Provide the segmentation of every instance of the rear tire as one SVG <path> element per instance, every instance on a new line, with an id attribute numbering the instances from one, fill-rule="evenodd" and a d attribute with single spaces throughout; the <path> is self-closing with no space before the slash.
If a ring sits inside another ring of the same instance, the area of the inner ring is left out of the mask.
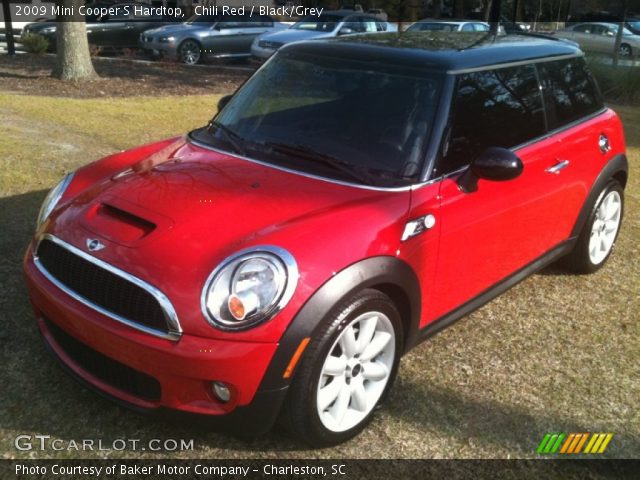
<path id="1" fill-rule="evenodd" d="M 603 189 L 592 208 L 589 216 L 579 236 L 573 251 L 563 259 L 563 264 L 571 270 L 577 273 L 592 273 L 598 270 L 606 263 L 614 248 L 620 228 L 624 211 L 624 193 L 623 188 L 619 182 L 612 179 Z"/>
<path id="2" fill-rule="evenodd" d="M 619 56 L 621 57 L 628 58 L 632 56 L 633 51 L 631 46 L 625 43 L 624 43 L 620 45 L 619 50 Z"/>
<path id="3" fill-rule="evenodd" d="M 355 436 L 363 430 L 371 420 L 375 410 L 385 399 L 395 379 L 402 347 L 402 328 L 400 314 L 390 298 L 377 290 L 364 290 L 338 306 L 326 320 L 320 330 L 312 339 L 298 367 L 282 412 L 282 420 L 286 429 L 294 436 L 314 447 L 325 447 L 343 442 Z"/>

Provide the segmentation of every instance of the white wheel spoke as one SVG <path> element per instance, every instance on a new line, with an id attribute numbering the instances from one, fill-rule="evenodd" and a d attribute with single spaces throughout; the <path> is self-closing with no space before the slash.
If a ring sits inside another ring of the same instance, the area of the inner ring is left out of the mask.
<path id="1" fill-rule="evenodd" d="M 344 432 L 355 427 L 367 419 L 387 387 L 396 359 L 395 331 L 392 321 L 381 311 L 369 311 L 354 318 L 340 331 L 324 359 L 318 381 L 315 400 L 317 413 L 324 427 L 333 432 Z"/>
<path id="2" fill-rule="evenodd" d="M 387 367 L 383 364 L 379 362 L 369 362 L 363 365 L 363 377 L 368 380 L 378 381 L 383 379 L 387 377 L 388 373 Z"/>
<path id="3" fill-rule="evenodd" d="M 346 359 L 343 357 L 330 356 L 326 359 L 323 370 L 323 374 L 331 376 L 343 375 L 347 366 Z"/>
<path id="4" fill-rule="evenodd" d="M 618 226 L 618 222 L 615 220 L 608 220 L 605 225 L 606 225 L 605 229 L 605 233 L 609 234 L 614 232 L 617 230 Z"/>
<path id="5" fill-rule="evenodd" d="M 622 202 L 620 194 L 617 191 L 613 190 L 608 192 L 602 200 L 597 210 L 596 218 L 594 219 L 590 235 L 588 248 L 590 260 L 593 264 L 598 265 L 606 259 L 613 246 L 620 224 L 622 208 Z"/>
<path id="6" fill-rule="evenodd" d="M 345 329 L 340 338 L 340 345 L 343 351 L 347 358 L 352 358 L 357 352 L 357 345 L 355 337 L 355 333 L 352 324 Z"/>
<path id="7" fill-rule="evenodd" d="M 357 342 L 357 353 L 362 353 L 366 347 L 371 341 L 375 333 L 376 326 L 378 321 L 378 317 L 370 317 L 360 322 L 360 329 Z"/>
<path id="8" fill-rule="evenodd" d="M 606 240 L 604 236 L 601 236 L 600 239 L 600 251 L 602 252 L 606 252 L 608 249 Z"/>
<path id="9" fill-rule="evenodd" d="M 345 383 L 339 392 L 337 399 L 334 404 L 329 410 L 329 411 L 334 418 L 337 423 L 341 423 L 342 422 L 347 411 L 350 403 L 351 395 L 350 387 Z"/>
<path id="10" fill-rule="evenodd" d="M 325 387 L 321 388 L 318 394 L 318 406 L 321 411 L 323 411 L 328 407 L 335 401 L 339 394 L 344 384 L 344 378 L 340 377 L 334 377 L 334 379 L 328 384 Z"/>
<path id="11" fill-rule="evenodd" d="M 351 396 L 352 404 L 353 408 L 359 411 L 367 411 L 367 395 L 364 386 L 363 382 L 361 381 L 352 381 L 351 386 Z"/>
<path id="12" fill-rule="evenodd" d="M 362 353 L 360 357 L 361 361 L 365 362 L 371 360 L 381 353 L 391 339 L 391 335 L 386 332 L 376 332 L 372 340 Z"/>
<path id="13" fill-rule="evenodd" d="M 607 214 L 605 218 L 609 220 L 616 218 L 620 207 L 619 203 L 613 200 L 608 203 L 609 204 L 607 208 Z"/>

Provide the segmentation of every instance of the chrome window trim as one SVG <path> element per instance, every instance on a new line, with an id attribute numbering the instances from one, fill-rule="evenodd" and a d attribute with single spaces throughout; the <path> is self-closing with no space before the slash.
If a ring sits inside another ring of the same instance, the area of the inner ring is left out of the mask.
<path id="1" fill-rule="evenodd" d="M 221 261 L 208 277 L 204 284 L 200 298 L 200 303 L 202 314 L 210 325 L 215 328 L 225 331 L 240 331 L 250 329 L 258 326 L 270 320 L 286 306 L 293 296 L 299 280 L 299 272 L 297 264 L 292 254 L 283 248 L 270 245 L 256 245 L 239 251 Z M 227 322 L 221 322 L 214 318 L 210 312 L 206 304 L 208 293 L 213 281 L 223 269 L 235 261 L 241 258 L 245 260 L 256 257 L 259 257 L 261 253 L 266 253 L 277 257 L 283 264 L 286 276 L 286 284 L 279 300 L 268 312 L 264 318 L 254 323 L 243 323 L 239 326 L 234 326 Z"/>
<path id="2" fill-rule="evenodd" d="M 559 60 L 584 57 L 584 53 L 578 52 L 579 53 L 566 54 L 535 58 L 527 60 L 522 60 L 497 64 L 485 65 L 477 67 L 449 70 L 445 73 L 452 75 L 455 75 L 479 72 L 520 66 L 554 61 Z"/>
<path id="3" fill-rule="evenodd" d="M 146 282 L 83 251 L 51 234 L 44 234 L 38 238 L 37 244 L 33 252 L 34 263 L 38 269 L 50 282 L 76 300 L 104 315 L 128 326 L 160 338 L 177 341 L 181 338 L 182 330 L 178 317 L 173 306 L 168 297 L 155 287 Z M 167 323 L 168 332 L 158 330 L 140 324 L 117 314 L 96 304 L 69 288 L 51 275 L 40 261 L 37 253 L 41 242 L 46 239 L 53 242 L 85 260 L 136 285 L 151 294 L 160 305 Z"/>
<path id="4" fill-rule="evenodd" d="M 212 146 L 194 139 L 189 134 L 188 141 L 194 145 L 229 156 L 286 172 L 314 179 L 345 186 L 368 190 L 391 192 L 399 192 L 410 191 L 420 187 L 429 182 L 421 182 L 401 187 L 379 187 L 368 185 L 363 185 L 334 179 L 292 169 L 238 154 L 233 152 L 229 152 Z"/>

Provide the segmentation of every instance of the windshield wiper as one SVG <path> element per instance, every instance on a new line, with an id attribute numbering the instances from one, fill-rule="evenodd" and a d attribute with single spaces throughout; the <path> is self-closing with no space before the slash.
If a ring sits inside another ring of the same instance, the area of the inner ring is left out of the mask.
<path id="1" fill-rule="evenodd" d="M 265 145 L 274 151 L 285 154 L 289 156 L 301 157 L 307 159 L 320 163 L 344 174 L 361 183 L 368 185 L 372 185 L 372 177 L 359 173 L 353 170 L 352 166 L 329 155 L 315 151 L 303 145 L 294 145 L 279 143 L 266 142 Z"/>
<path id="2" fill-rule="evenodd" d="M 246 156 L 246 151 L 240 142 L 244 140 L 241 136 L 225 125 L 212 119 L 207 130 L 211 134 L 211 127 L 214 127 L 222 133 L 228 143 L 230 143 L 234 150 L 244 156 Z"/>

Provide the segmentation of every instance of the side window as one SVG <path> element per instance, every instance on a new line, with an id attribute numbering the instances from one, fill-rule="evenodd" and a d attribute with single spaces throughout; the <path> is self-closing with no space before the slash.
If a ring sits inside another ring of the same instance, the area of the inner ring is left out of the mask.
<path id="1" fill-rule="evenodd" d="M 467 23 L 468 24 L 464 24 L 462 28 L 462 31 L 466 32 L 470 32 L 475 31 L 474 26 L 473 24 Z"/>
<path id="2" fill-rule="evenodd" d="M 577 58 L 569 60 L 561 60 L 538 64 L 543 90 L 549 129 L 554 129 L 567 124 L 600 110 L 603 106 L 597 87 L 582 58 Z"/>
<path id="3" fill-rule="evenodd" d="M 521 66 L 460 75 L 458 79 L 457 93 L 453 101 L 450 125 L 443 147 L 442 157 L 439 167 L 435 173 L 439 175 L 449 173 L 467 165 L 486 148 L 493 147 L 511 148 L 543 134 L 545 129 L 543 106 L 534 65 Z"/>
<path id="4" fill-rule="evenodd" d="M 584 33 L 591 33 L 591 26 L 589 25 L 579 25 L 573 28 L 575 32 Z"/>
<path id="5" fill-rule="evenodd" d="M 485 32 L 489 31 L 489 26 L 481 23 L 476 23 L 475 25 L 474 23 L 475 31 L 483 32 Z"/>

